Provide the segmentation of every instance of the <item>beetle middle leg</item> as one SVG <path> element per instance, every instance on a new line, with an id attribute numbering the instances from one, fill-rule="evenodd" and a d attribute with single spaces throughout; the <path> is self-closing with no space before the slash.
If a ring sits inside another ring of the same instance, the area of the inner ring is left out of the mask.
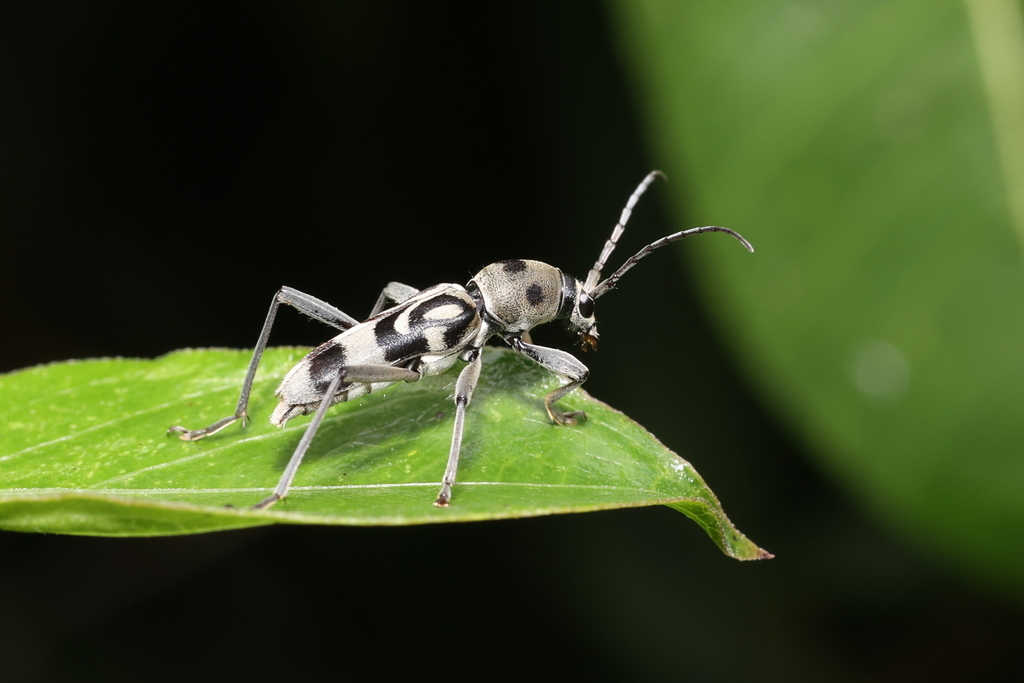
<path id="1" fill-rule="evenodd" d="M 440 491 L 434 504 L 438 507 L 447 507 L 450 501 L 457 471 L 461 448 L 464 426 L 465 413 L 480 376 L 482 364 L 482 356 L 480 348 L 475 348 L 468 356 L 470 362 L 461 372 L 456 383 L 454 399 L 456 404 L 455 418 L 449 456 Z"/>
<path id="2" fill-rule="evenodd" d="M 382 291 L 369 317 L 373 317 L 382 311 L 388 301 L 398 304 L 405 301 L 419 292 L 420 290 L 414 287 L 397 282 L 389 282 Z"/>

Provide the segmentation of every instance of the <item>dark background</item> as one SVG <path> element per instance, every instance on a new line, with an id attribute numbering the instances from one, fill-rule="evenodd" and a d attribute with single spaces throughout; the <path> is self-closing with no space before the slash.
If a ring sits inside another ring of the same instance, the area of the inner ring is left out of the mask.
<path id="1" fill-rule="evenodd" d="M 0 274 L 5 295 L 0 371 L 61 359 L 101 356 L 154 357 L 182 346 L 252 346 L 274 291 L 284 283 L 329 300 L 355 317 L 364 316 L 389 279 L 416 285 L 466 281 L 479 267 L 502 258 L 536 258 L 585 276 L 633 187 L 658 161 L 658 145 L 642 146 L 636 99 L 600 4 L 577 2 L 450 7 L 424 3 L 302 3 L 12 4 L 0 9 Z M 667 253 L 645 261 L 599 309 L 603 348 L 585 359 L 593 373 L 587 389 L 640 421 L 702 471 L 739 527 L 778 558 L 744 564 L 726 558 L 681 514 L 662 508 L 507 522 L 413 528 L 272 528 L 183 538 L 127 540 L 0 535 L 0 676 L 4 681 L 321 679 L 380 680 L 440 675 L 450 679 L 581 678 L 592 680 L 1004 680 L 1022 671 L 1020 610 L 956 574 L 865 516 L 806 463 L 798 447 L 752 398 L 678 262 Z M 645 196 L 612 266 L 647 242 L 680 228 L 662 212 L 661 196 L 687 194 L 686 178 L 673 178 Z M 315 345 L 333 333 L 286 310 L 272 341 Z M 570 336 L 543 329 L 537 339 L 570 349 Z"/>

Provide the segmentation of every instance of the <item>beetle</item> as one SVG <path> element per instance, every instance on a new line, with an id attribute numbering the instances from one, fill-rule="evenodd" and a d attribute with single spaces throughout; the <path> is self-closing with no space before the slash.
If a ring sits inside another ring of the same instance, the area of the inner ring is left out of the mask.
<path id="1" fill-rule="evenodd" d="M 603 281 L 600 273 L 621 237 L 635 204 L 661 172 L 652 170 L 631 194 L 611 235 L 583 282 L 544 262 L 518 259 L 499 261 L 483 268 L 465 286 L 449 283 L 420 289 L 396 282 L 389 283 L 381 293 L 368 319 L 359 321 L 318 298 L 286 286 L 275 294 L 253 353 L 234 414 L 196 431 L 173 425 L 167 432 L 188 441 L 204 438 L 239 420 L 245 423 L 252 384 L 280 304 L 286 304 L 342 332 L 313 350 L 286 374 L 275 394 L 279 401 L 269 421 L 280 428 L 299 415 L 314 414 L 272 494 L 252 507 L 264 510 L 284 498 L 329 407 L 401 382 L 411 382 L 447 371 L 458 362 L 464 363 L 455 384 L 455 417 L 448 460 L 435 506 L 449 506 L 457 471 L 467 407 L 480 377 L 483 345 L 494 336 L 567 382 L 544 396 L 544 408 L 555 425 L 573 425 L 586 419 L 583 411 L 563 412 L 555 404 L 586 381 L 590 370 L 574 356 L 562 350 L 531 344 L 528 332 L 538 325 L 563 318 L 578 334 L 582 350 L 596 350 L 598 339 L 594 309 L 596 300 L 614 288 L 623 275 L 647 255 L 672 242 L 704 232 L 722 232 L 732 236 L 753 253 L 751 244 L 734 230 L 719 226 L 704 226 L 673 233 L 645 246 Z"/>

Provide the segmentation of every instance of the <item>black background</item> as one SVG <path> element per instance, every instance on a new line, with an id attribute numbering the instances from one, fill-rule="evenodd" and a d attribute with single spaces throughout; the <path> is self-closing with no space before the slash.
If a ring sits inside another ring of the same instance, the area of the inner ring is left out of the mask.
<path id="1" fill-rule="evenodd" d="M 154 357 L 183 346 L 252 346 L 274 290 L 284 283 L 324 298 L 356 317 L 366 315 L 384 283 L 464 282 L 483 265 L 503 258 L 535 258 L 585 276 L 632 188 L 659 161 L 657 140 L 641 142 L 640 104 L 619 59 L 607 16 L 595 2 L 452 6 L 423 3 L 90 3 L 5 5 L 0 12 L 0 271 L 4 295 L 0 371 L 61 359 L 101 356 Z M 382 680 L 443 676 L 452 680 L 575 677 L 593 680 L 1003 680 L 1021 672 L 1019 610 L 938 564 L 911 540 L 881 527 L 821 477 L 747 389 L 678 260 L 667 252 L 647 260 L 599 308 L 603 348 L 584 359 L 593 371 L 587 390 L 639 420 L 702 471 L 739 527 L 778 558 L 742 564 L 722 556 L 693 523 L 665 508 L 505 522 L 413 528 L 273 528 L 181 538 L 124 540 L 0 534 L 0 678 L 6 681 L 323 679 Z M 643 244 L 679 228 L 663 210 L 666 193 L 686 196 L 687 179 L 674 177 L 645 196 L 613 265 Z M 315 345 L 333 333 L 286 310 L 272 342 Z M 557 330 L 538 330 L 537 340 L 570 349 L 571 338 Z"/>

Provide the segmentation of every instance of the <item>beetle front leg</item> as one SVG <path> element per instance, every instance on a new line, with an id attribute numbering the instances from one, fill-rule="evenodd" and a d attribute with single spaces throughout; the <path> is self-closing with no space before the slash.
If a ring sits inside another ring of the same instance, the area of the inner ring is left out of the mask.
<path id="1" fill-rule="evenodd" d="M 550 419 L 555 423 L 561 425 L 570 425 L 585 422 L 586 414 L 582 411 L 563 412 L 554 407 L 554 403 L 569 394 L 585 382 L 589 375 L 589 370 L 585 365 L 569 353 L 557 349 L 530 344 L 517 337 L 508 340 L 514 350 L 526 356 L 543 367 L 569 380 L 568 384 L 562 386 L 546 395 L 544 400 L 545 408 Z"/>

